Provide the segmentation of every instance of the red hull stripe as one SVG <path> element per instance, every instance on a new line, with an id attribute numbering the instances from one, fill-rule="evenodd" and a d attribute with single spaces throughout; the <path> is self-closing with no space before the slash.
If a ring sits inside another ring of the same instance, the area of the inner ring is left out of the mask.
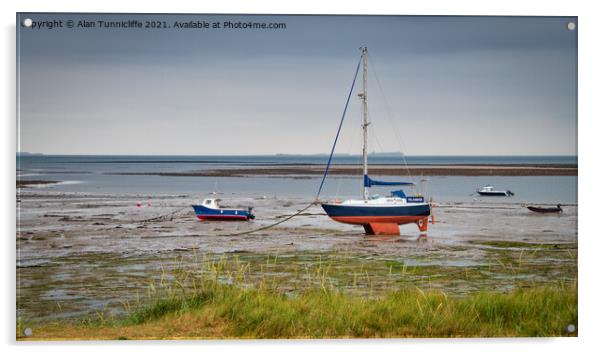
<path id="1" fill-rule="evenodd" d="M 247 220 L 247 216 L 233 215 L 197 215 L 198 220 L 215 219 L 230 219 L 228 220 L 234 219 L 243 220 Z"/>
<path id="2" fill-rule="evenodd" d="M 394 223 L 399 225 L 418 222 L 420 220 L 425 218 L 425 216 L 360 216 L 333 216 L 332 219 L 336 221 L 344 223 L 360 225 L 364 225 L 372 223 Z"/>

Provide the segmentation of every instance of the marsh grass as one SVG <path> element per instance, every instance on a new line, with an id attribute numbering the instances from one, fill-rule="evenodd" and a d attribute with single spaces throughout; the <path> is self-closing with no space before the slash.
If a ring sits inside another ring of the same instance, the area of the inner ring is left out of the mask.
<path id="1" fill-rule="evenodd" d="M 394 290 L 417 288 L 425 290 L 442 290 L 453 296 L 470 294 L 484 289 L 492 291 L 506 292 L 519 288 L 540 286 L 561 281 L 569 284 L 577 278 L 577 244 L 532 244 L 522 247 L 522 243 L 508 248 L 485 245 L 474 246 L 474 251 L 467 251 L 465 245 L 441 244 L 403 254 L 383 254 L 379 251 L 360 253 L 344 249 L 271 254 L 247 252 L 235 252 L 223 254 L 206 254 L 193 248 L 183 251 L 124 257 L 109 253 L 97 253 L 64 257 L 47 266 L 19 268 L 21 287 L 17 302 L 18 318 L 24 322 L 77 321 L 87 317 L 119 317 L 137 308 L 139 303 L 149 304 L 149 294 L 175 279 L 174 272 L 190 273 L 189 278 L 183 277 L 177 280 L 186 288 L 193 287 L 188 282 L 193 278 L 197 281 L 199 276 L 210 277 L 224 284 L 234 283 L 241 288 L 273 288 L 290 295 L 302 292 L 305 288 L 333 286 L 348 295 L 368 297 L 380 297 Z"/>
<path id="2" fill-rule="evenodd" d="M 394 291 L 375 299 L 348 295 L 334 289 L 308 289 L 295 297 L 267 289 L 243 289 L 231 284 L 219 284 L 209 280 L 194 292 L 159 299 L 132 312 L 125 319 L 114 322 L 97 322 L 82 326 L 51 326 L 36 328 L 34 333 L 41 338 L 131 339 L 170 338 L 335 338 L 362 337 L 476 337 L 525 336 L 558 336 L 577 335 L 566 331 L 568 324 L 577 324 L 577 296 L 575 287 L 546 287 L 518 290 L 508 293 L 479 292 L 465 297 L 452 297 L 440 291 L 423 291 L 417 288 Z"/>
<path id="3" fill-rule="evenodd" d="M 180 315 L 202 309 L 210 311 L 212 316 L 226 320 L 230 325 L 224 335 L 229 337 L 256 338 L 388 337 L 405 336 L 436 337 L 463 336 L 558 336 L 567 335 L 566 326 L 577 323 L 577 309 L 576 286 L 560 283 L 555 286 L 520 289 L 506 294 L 482 291 L 463 297 L 453 297 L 441 291 L 413 288 L 391 291 L 379 297 L 349 295 L 324 279 L 327 269 L 319 268 L 316 274 L 319 282 L 311 282 L 298 293 L 291 295 L 275 287 L 241 288 L 233 284 L 220 284 L 212 280 L 201 282 L 194 293 L 159 298 L 151 305 L 142 307 L 130 314 L 125 323 L 140 324 L 160 319 L 170 314 Z"/>
<path id="4" fill-rule="evenodd" d="M 577 287 L 574 278 L 546 285 L 529 282 L 516 283 L 510 292 L 478 290 L 466 293 L 446 293 L 435 285 L 442 276 L 440 268 L 429 269 L 382 261 L 378 272 L 370 261 L 346 268 L 350 255 L 342 254 L 306 259 L 302 256 L 267 256 L 260 258 L 201 254 L 191 263 L 179 258 L 174 259 L 170 268 L 162 267 L 159 278 L 150 281 L 145 295 L 121 304 L 126 315 L 118 318 L 101 314 L 73 324 L 63 322 L 36 326 L 34 338 L 94 339 L 203 338 L 336 338 L 359 337 L 438 337 L 513 336 L 559 336 L 576 335 L 565 330 L 569 324 L 577 325 Z M 482 276 L 479 269 L 460 268 L 452 278 L 459 280 Z M 522 253 L 516 262 L 521 265 L 527 258 Z"/>

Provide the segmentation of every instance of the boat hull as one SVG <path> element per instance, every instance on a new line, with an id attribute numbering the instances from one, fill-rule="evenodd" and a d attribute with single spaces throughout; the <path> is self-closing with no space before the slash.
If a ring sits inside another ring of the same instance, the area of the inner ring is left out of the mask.
<path id="1" fill-rule="evenodd" d="M 218 209 L 208 208 L 204 206 L 200 205 L 193 205 L 196 216 L 200 221 L 211 220 L 241 221 L 246 221 L 255 218 L 248 210 L 240 209 Z"/>
<path id="2" fill-rule="evenodd" d="M 493 191 L 489 192 L 483 191 L 477 191 L 478 194 L 482 196 L 509 196 L 509 193 L 506 191 Z"/>
<path id="3" fill-rule="evenodd" d="M 399 229 L 398 225 L 416 223 L 421 231 L 427 231 L 428 217 L 430 214 L 430 204 L 423 204 L 396 206 L 369 206 L 355 205 L 333 204 L 322 204 L 323 208 L 329 217 L 334 220 L 343 223 L 363 226 L 367 234 L 383 234 L 388 235 L 395 234 L 399 234 Z"/>
<path id="4" fill-rule="evenodd" d="M 557 207 L 553 208 L 543 208 L 539 207 L 527 206 L 528 209 L 534 212 L 543 213 L 561 213 L 562 211 L 562 209 Z"/>

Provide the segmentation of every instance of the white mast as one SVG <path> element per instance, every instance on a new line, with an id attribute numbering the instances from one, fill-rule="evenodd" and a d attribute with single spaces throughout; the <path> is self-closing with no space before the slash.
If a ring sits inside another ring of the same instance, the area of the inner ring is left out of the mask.
<path id="1" fill-rule="evenodd" d="M 363 122 L 362 126 L 363 130 L 363 170 L 364 180 L 368 176 L 368 133 L 368 124 L 367 93 L 367 53 L 368 55 L 367 47 L 362 47 L 363 69 L 363 91 L 358 94 L 363 103 Z M 369 193 L 364 181 L 363 186 L 363 196 L 364 200 L 368 200 Z"/>

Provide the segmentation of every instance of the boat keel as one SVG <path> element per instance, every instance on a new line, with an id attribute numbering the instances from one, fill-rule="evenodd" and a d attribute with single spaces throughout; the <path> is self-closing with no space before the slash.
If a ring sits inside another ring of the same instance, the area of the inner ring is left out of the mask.
<path id="1" fill-rule="evenodd" d="M 369 223 L 363 224 L 364 229 L 367 235 L 400 235 L 399 226 L 397 223 L 377 222 L 373 222 Z M 428 228 L 428 217 L 423 217 L 425 218 L 421 218 L 415 222 L 421 232 L 426 232 Z"/>
<path id="2" fill-rule="evenodd" d="M 364 224 L 363 226 L 367 235 L 400 235 L 398 224 L 392 223 L 370 223 L 368 224 Z"/>
<path id="3" fill-rule="evenodd" d="M 398 235 L 400 234 L 398 225 L 402 225 L 411 223 L 415 223 L 421 232 L 426 232 L 428 228 L 429 216 L 390 216 L 378 217 L 372 216 L 368 217 L 344 216 L 338 216 L 330 217 L 334 220 L 342 223 L 360 225 L 364 227 L 366 234 L 371 235 Z M 434 224 L 434 216 L 432 221 Z"/>

